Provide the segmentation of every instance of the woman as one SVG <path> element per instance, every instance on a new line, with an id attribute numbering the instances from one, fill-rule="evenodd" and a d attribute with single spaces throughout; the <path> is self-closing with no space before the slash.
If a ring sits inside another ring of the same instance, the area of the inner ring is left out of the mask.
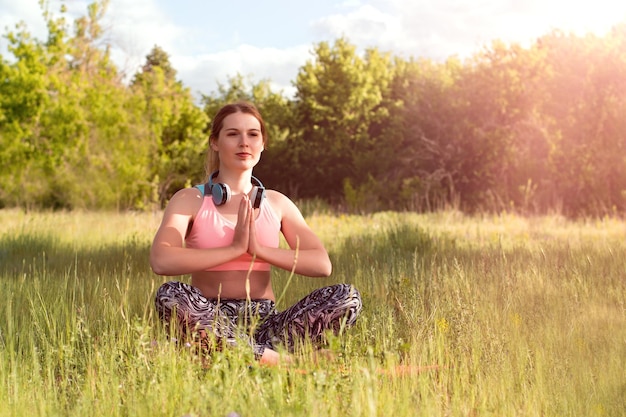
<path id="1" fill-rule="evenodd" d="M 327 252 L 320 240 L 309 227 L 295 204 L 283 194 L 273 190 L 265 190 L 252 173 L 266 145 L 267 136 L 264 120 L 251 103 L 239 102 L 220 108 L 212 123 L 207 160 L 208 184 L 179 190 L 169 202 L 151 248 L 150 263 L 154 272 L 163 275 L 191 274 L 191 284 L 171 281 L 161 286 L 156 295 L 156 307 L 162 320 L 168 325 L 173 319 L 182 335 L 192 334 L 203 342 L 233 345 L 244 339 L 252 348 L 255 356 L 261 363 L 276 364 L 281 359 L 275 348 L 281 343 L 290 351 L 306 338 L 318 344 L 326 330 L 337 332 L 344 326 L 352 326 L 361 310 L 361 299 L 357 290 L 350 285 L 340 284 L 316 290 L 285 311 L 277 312 L 270 276 L 270 265 L 311 277 L 326 277 L 331 274 L 332 266 Z M 290 249 L 279 248 L 279 231 L 283 235 Z"/>

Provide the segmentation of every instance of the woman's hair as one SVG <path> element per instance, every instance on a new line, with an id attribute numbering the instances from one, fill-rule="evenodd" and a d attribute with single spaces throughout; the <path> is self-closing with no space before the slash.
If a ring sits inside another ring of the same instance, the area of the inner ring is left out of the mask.
<path id="1" fill-rule="evenodd" d="M 211 143 L 218 140 L 219 135 L 223 127 L 223 122 L 226 117 L 232 114 L 240 112 L 252 115 L 259 121 L 264 144 L 267 143 L 267 133 L 265 123 L 260 113 L 253 103 L 243 101 L 238 101 L 240 102 L 231 103 L 224 106 L 220 109 L 212 120 L 205 167 L 206 168 L 207 180 L 211 173 L 219 169 L 219 154 L 210 147 Z"/>

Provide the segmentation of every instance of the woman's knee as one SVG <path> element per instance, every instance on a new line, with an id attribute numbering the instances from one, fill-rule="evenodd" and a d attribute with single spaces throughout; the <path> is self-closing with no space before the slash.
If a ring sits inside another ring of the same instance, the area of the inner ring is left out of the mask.
<path id="1" fill-rule="evenodd" d="M 320 301 L 321 314 L 328 314 L 328 311 L 333 311 L 332 317 L 340 317 L 347 318 L 347 324 L 350 325 L 354 323 L 361 312 L 362 308 L 362 300 L 361 295 L 357 288 L 350 284 L 341 283 L 318 289 L 312 293 L 312 298 Z"/>
<path id="2" fill-rule="evenodd" d="M 362 300 L 361 295 L 358 289 L 351 284 L 340 283 L 342 284 L 336 284 L 330 287 L 332 290 L 334 296 L 331 298 L 338 300 L 338 301 L 342 300 L 346 303 L 352 305 L 361 309 L 362 305 Z"/>

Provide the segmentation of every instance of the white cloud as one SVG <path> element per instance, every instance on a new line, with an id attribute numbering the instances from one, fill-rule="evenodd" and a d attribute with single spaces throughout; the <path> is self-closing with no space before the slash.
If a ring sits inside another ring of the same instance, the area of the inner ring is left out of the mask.
<path id="1" fill-rule="evenodd" d="M 453 6 L 455 13 L 445 9 L 445 4 L 430 2 L 422 4 L 418 2 L 409 3 L 396 1 L 381 1 L 370 4 L 360 5 L 355 9 L 346 13 L 332 14 L 313 23 L 315 31 L 332 39 L 344 36 L 352 43 L 362 48 L 373 47 L 399 55 L 418 57 L 443 58 L 459 53 L 466 53 L 474 46 L 468 43 L 467 33 L 471 30 L 475 33 L 471 20 L 476 20 L 471 15 L 476 13 L 473 6 Z"/>
<path id="2" fill-rule="evenodd" d="M 371 42 L 375 40 L 380 41 L 381 37 L 388 38 L 398 34 L 397 30 L 399 21 L 397 17 L 384 13 L 370 5 L 358 6 L 357 10 L 342 14 L 334 14 L 323 18 L 313 23 L 313 29 L 317 32 L 333 39 L 344 36 L 348 38 L 351 42 L 358 43 Z"/>
<path id="3" fill-rule="evenodd" d="M 163 14 L 153 0 L 136 0 L 132 2 L 121 0 L 112 0 L 105 18 L 105 24 L 111 35 L 111 43 L 115 49 L 112 54 L 115 61 L 129 77 L 142 65 L 147 55 L 156 44 L 167 52 L 175 51 L 178 40 L 186 37 L 185 29 L 171 23 L 167 16 Z"/>
<path id="4" fill-rule="evenodd" d="M 426 56 L 437 56 L 437 51 L 442 51 L 447 56 L 455 54 L 466 56 L 496 39 L 508 42 L 516 42 L 526 45 L 530 42 L 554 29 L 573 31 L 580 35 L 590 31 L 602 35 L 615 23 L 626 18 L 626 2 L 617 2 L 610 0 L 595 0 L 594 2 L 569 0 L 530 0 L 522 1 L 478 0 L 470 1 L 454 0 L 435 2 L 424 0 L 415 1 L 395 0 L 381 0 L 379 3 L 389 7 L 392 14 L 401 17 L 400 30 L 405 38 L 415 39 L 420 48 L 409 52 L 421 52 Z"/>
<path id="5" fill-rule="evenodd" d="M 589 31 L 602 35 L 616 22 L 626 20 L 626 2 L 615 2 L 611 0 L 597 0 L 592 3 L 568 0 L 531 0 L 515 2 L 495 0 L 475 0 L 471 1 L 455 0 L 438 1 L 420 0 L 372 0 L 358 4 L 353 2 L 351 10 L 330 15 L 313 23 L 316 33 L 332 38 L 344 36 L 361 48 L 374 47 L 400 55 L 441 59 L 454 55 L 467 57 L 495 39 L 511 42 L 518 42 L 524 45 L 556 28 L 581 34 Z"/>
<path id="6" fill-rule="evenodd" d="M 327 16 L 310 22 L 305 15 L 293 16 L 295 24 L 289 28 L 302 28 L 295 45 L 290 45 L 280 27 L 263 26 L 264 16 L 255 17 L 260 23 L 257 29 L 264 34 L 264 47 L 252 46 L 256 39 L 250 39 L 250 30 L 237 31 L 237 16 L 220 15 L 219 6 L 205 6 L 204 12 L 216 10 L 213 15 L 208 14 L 201 24 L 191 25 L 193 15 L 178 24 L 161 6 L 171 0 L 111 0 L 103 24 L 112 47 L 112 57 L 119 67 L 129 77 L 139 68 L 154 45 L 159 45 L 168 53 L 180 79 L 195 93 L 209 94 L 217 89 L 217 82 L 226 83 L 228 78 L 239 73 L 257 80 L 269 78 L 275 88 L 290 93 L 299 68 L 309 59 L 313 43 L 322 40 L 333 41 L 343 36 L 360 49 L 373 47 L 399 55 L 443 59 L 452 55 L 468 56 L 496 38 L 509 42 L 528 42 L 556 28 L 581 34 L 587 31 L 603 34 L 615 23 L 626 20 L 626 2 L 599 0 L 588 2 L 573 0 L 528 0 L 522 1 L 488 0 L 350 0 L 323 5 L 328 8 Z M 0 26 L 12 28 L 17 20 L 25 20 L 32 35 L 43 40 L 47 33 L 37 0 L 0 0 Z M 75 17 L 85 15 L 92 0 L 50 0 L 50 10 L 57 14 L 62 3 L 68 7 L 68 24 Z M 181 4 L 178 19 L 185 19 L 183 12 L 195 13 L 201 5 L 179 0 Z M 271 48 L 271 35 L 287 48 Z M 234 45 L 232 49 L 216 51 L 215 44 L 225 48 Z M 6 41 L 0 38 L 0 51 L 6 46 Z M 305 45 L 303 39 L 309 39 L 310 43 Z M 243 0 L 242 11 L 247 6 Z"/>
<path id="7" fill-rule="evenodd" d="M 27 24 L 28 30 L 34 37 L 42 37 L 47 33 L 42 13 L 39 7 L 34 8 L 24 2 L 19 2 L 12 0 L 0 0 L 0 10 L 3 10 L 0 14 L 0 28 L 3 34 L 8 30 L 13 31 L 17 22 L 23 21 Z M 7 43 L 3 37 L 0 41 L 0 45 L 4 48 Z"/>
<path id="8" fill-rule="evenodd" d="M 227 84 L 228 78 L 240 74 L 247 80 L 258 82 L 262 80 L 269 80 L 275 92 L 282 91 L 287 95 L 292 95 L 294 91 L 291 82 L 295 80 L 298 68 L 311 58 L 309 53 L 310 47 L 306 45 L 283 49 L 269 48 L 261 48 L 243 44 L 234 49 L 215 53 L 192 56 L 176 55 L 172 57 L 172 64 L 177 69 L 179 77 L 184 80 L 186 85 L 190 86 L 194 94 L 202 93 L 207 94 L 217 91 L 217 83 Z"/>

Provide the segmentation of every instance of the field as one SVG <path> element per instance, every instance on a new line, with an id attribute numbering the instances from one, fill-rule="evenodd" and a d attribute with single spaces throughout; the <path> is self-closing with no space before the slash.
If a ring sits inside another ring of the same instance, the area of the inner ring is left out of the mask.
<path id="1" fill-rule="evenodd" d="M 276 291 L 281 309 L 317 287 L 347 281 L 360 289 L 365 307 L 358 324 L 340 337 L 328 339 L 328 357 L 321 357 L 307 347 L 297 354 L 293 365 L 273 367 L 258 366 L 244 347 L 213 354 L 208 363 L 200 360 L 192 349 L 169 342 L 155 315 L 152 296 L 165 279 L 150 272 L 147 253 L 161 213 L 26 213 L 15 210 L 0 210 L 0 278 L 4 295 L 0 307 L 0 416 L 226 416 L 232 412 L 248 416 L 626 416 L 626 222 L 611 218 L 573 222 L 558 216 L 526 218 L 507 214 L 469 217 L 453 211 L 430 214 L 389 213 L 361 216 L 307 210 L 307 220 L 325 241 L 335 268 L 331 278 L 311 279 L 274 270 Z"/>

